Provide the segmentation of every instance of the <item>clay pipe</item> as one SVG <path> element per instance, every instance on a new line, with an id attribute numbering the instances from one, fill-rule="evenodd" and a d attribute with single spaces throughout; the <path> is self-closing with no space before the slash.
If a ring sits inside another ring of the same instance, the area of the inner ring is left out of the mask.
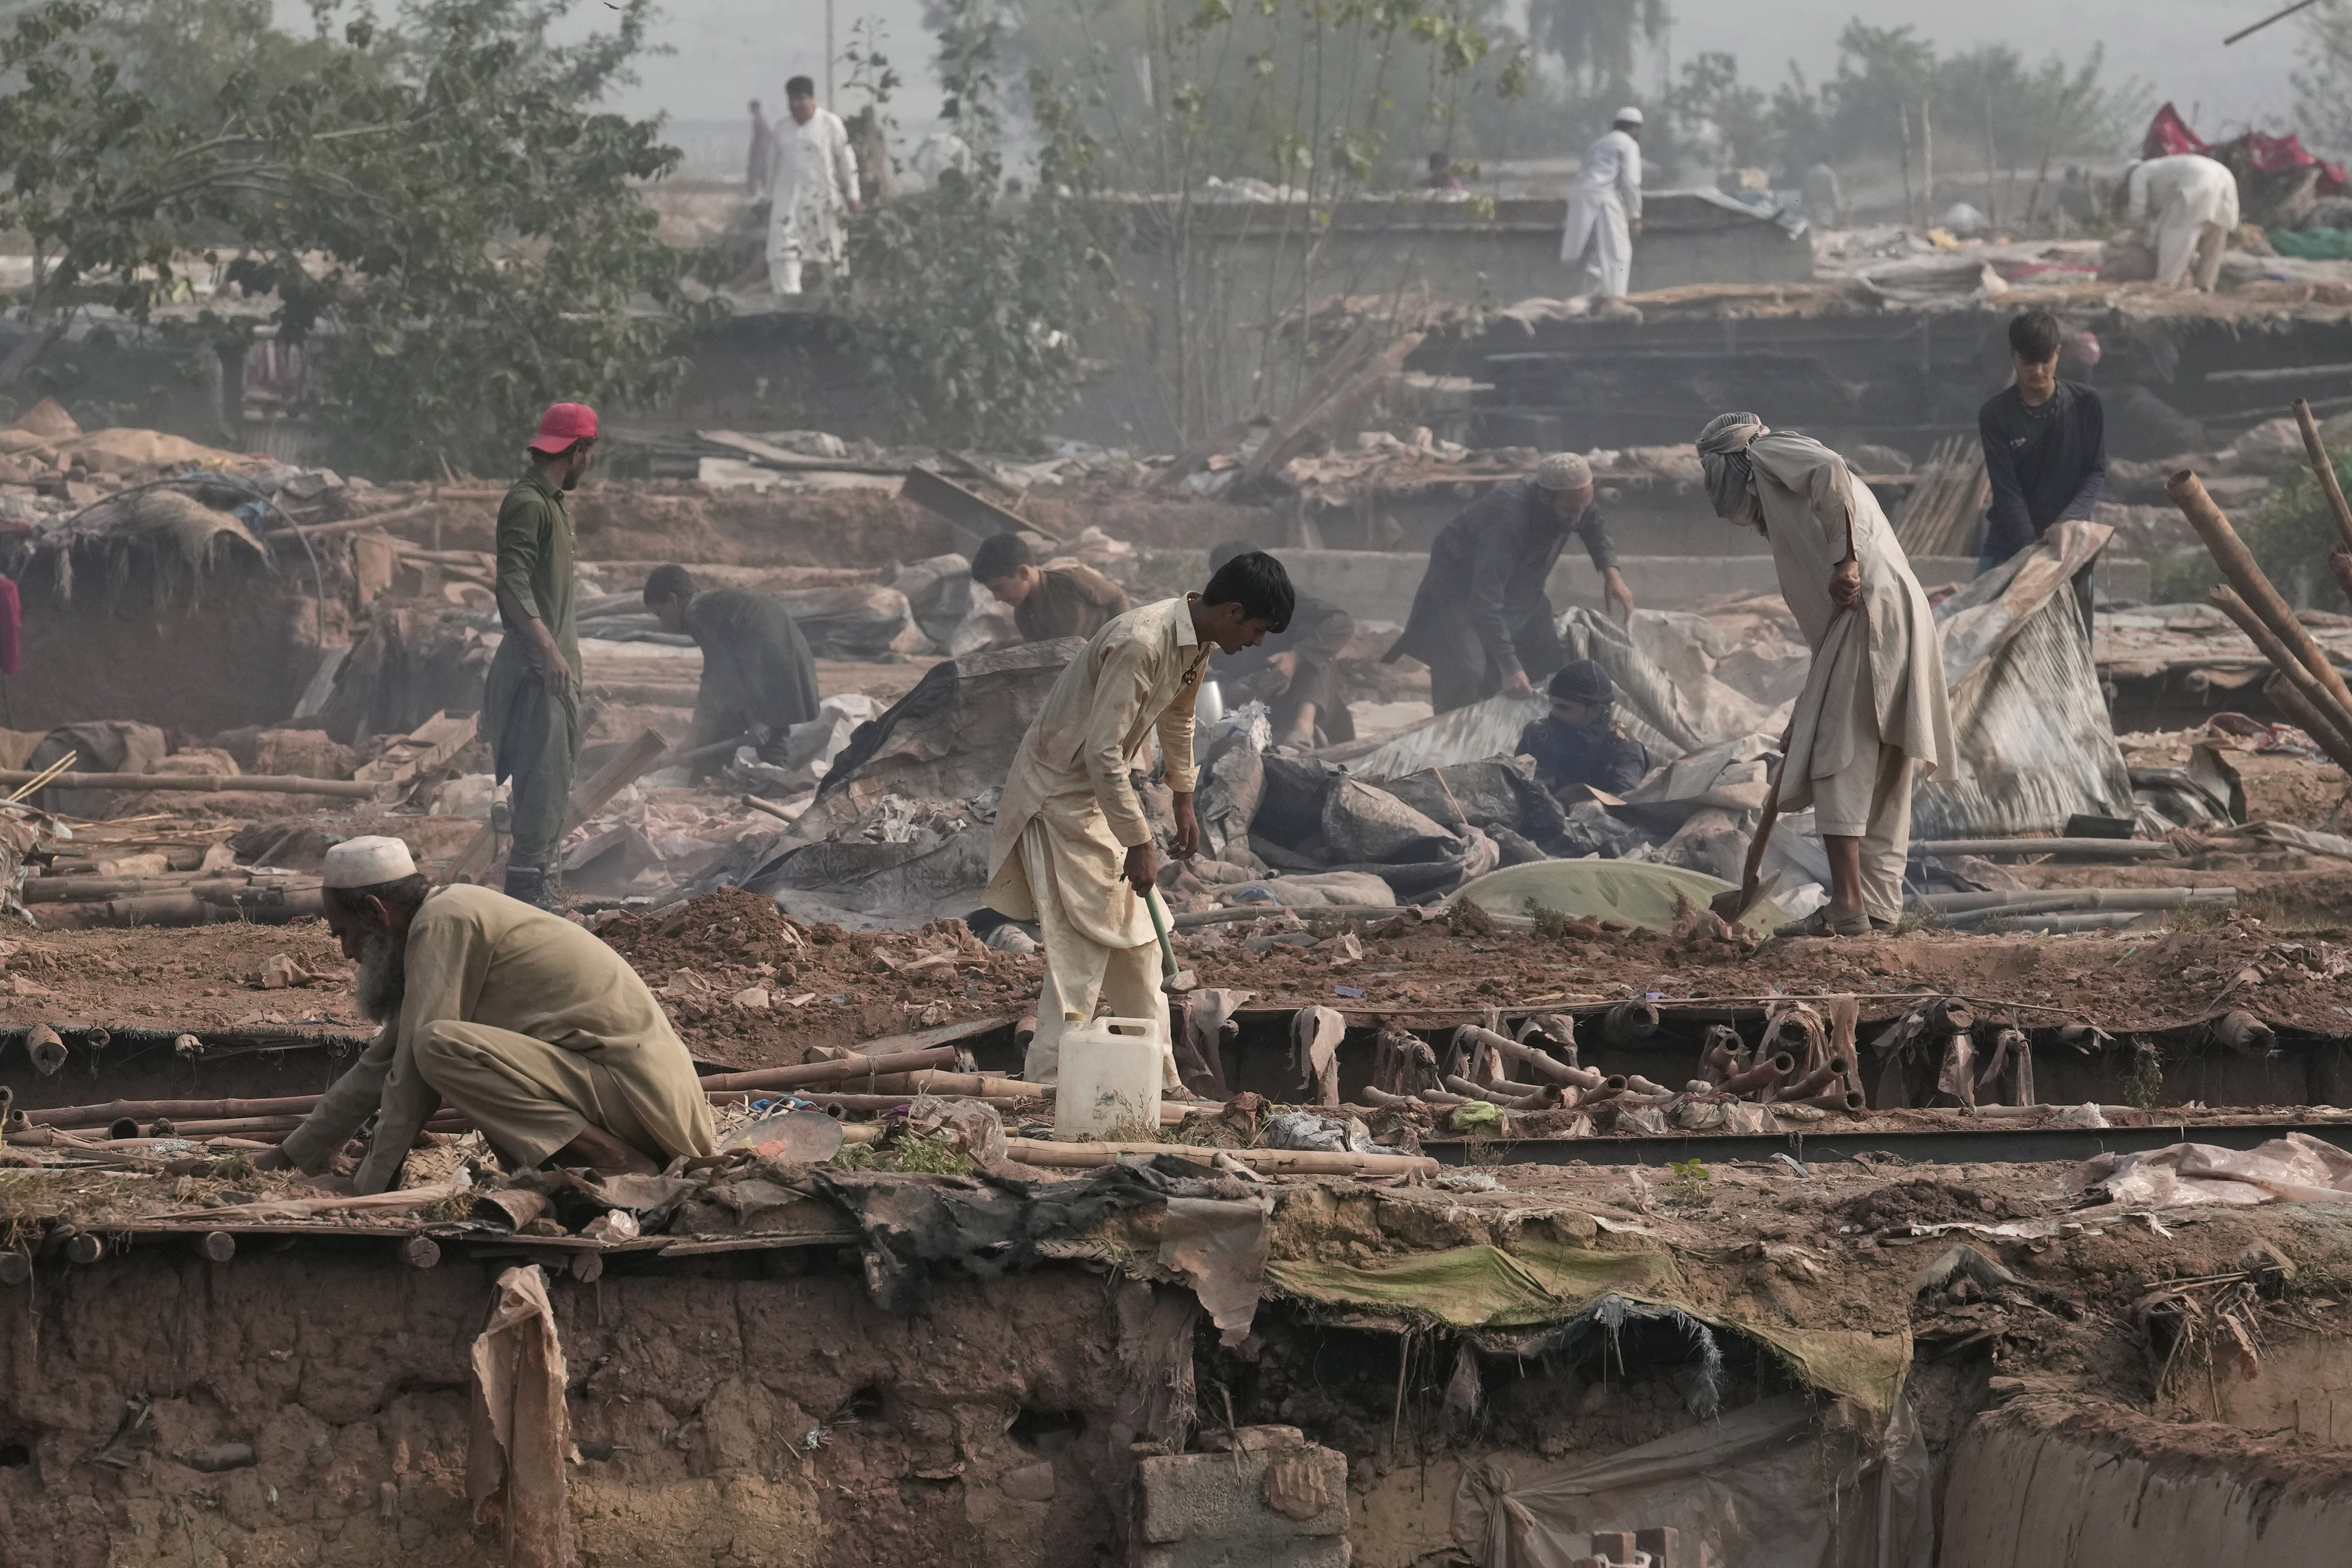
<path id="1" fill-rule="evenodd" d="M 1470 1103 L 1468 1097 L 1434 1090 L 1422 1090 L 1415 1092 L 1413 1098 L 1424 1103 L 1443 1108 L 1449 1108 Z"/>
<path id="2" fill-rule="evenodd" d="M 1937 998 L 1928 1003 L 1922 1013 L 1931 1033 L 1965 1033 L 1973 1027 L 1975 1020 L 1973 1010 L 1963 1002 L 1951 998 Z"/>
<path id="3" fill-rule="evenodd" d="M 1456 1074 L 1447 1074 L 1443 1081 L 1448 1090 L 1470 1099 L 1483 1100 L 1505 1108 L 1530 1108 L 1540 1096 L 1522 1096 L 1507 1094 L 1499 1091 L 1477 1084 Z"/>
<path id="4" fill-rule="evenodd" d="M 1703 1057 L 1699 1067 L 1710 1085 L 1718 1085 L 1732 1076 L 1738 1071 L 1736 1058 L 1731 1051 L 1724 1045 L 1714 1045 Z"/>
<path id="5" fill-rule="evenodd" d="M 1558 1082 L 1587 1087 L 1601 1081 L 1599 1075 L 1560 1062 L 1545 1051 L 1482 1027 L 1465 1024 L 1457 1030 L 1456 1040 L 1459 1046 L 1486 1045 L 1505 1059 L 1533 1068 L 1537 1072 Z"/>
<path id="6" fill-rule="evenodd" d="M 1549 1044 L 1561 1060 L 1571 1065 L 1577 1064 L 1578 1052 L 1572 1015 L 1557 1012 L 1532 1015 L 1521 1023 L 1516 1037 L 1522 1044 L 1529 1043 L 1529 1035 L 1535 1035 Z"/>
<path id="7" fill-rule="evenodd" d="M 45 1023 L 33 1025 L 26 1035 L 26 1045 L 36 1071 L 42 1076 L 52 1076 L 65 1065 L 68 1055 L 63 1042 L 54 1029 Z"/>
<path id="8" fill-rule="evenodd" d="M 1775 1103 L 1799 1104 L 1828 1111 L 1842 1111 L 1855 1114 L 1862 1114 L 1866 1107 L 1864 1096 L 1857 1092 L 1841 1089 L 1831 1089 L 1807 1098 L 1780 1101 Z"/>
<path id="9" fill-rule="evenodd" d="M 1843 1057 L 1833 1057 L 1797 1082 L 1777 1090 L 1773 1097 L 1776 1102 L 1803 1101 L 1820 1094 L 1830 1085 L 1843 1078 L 1850 1063 Z"/>
<path id="10" fill-rule="evenodd" d="M 1737 1095 L 1771 1087 L 1796 1068 L 1795 1059 L 1785 1052 L 1762 1061 L 1748 1071 L 1727 1079 L 1721 1086 L 1723 1092 Z"/>
<path id="11" fill-rule="evenodd" d="M 1610 1043 L 1622 1046 L 1639 1043 L 1655 1033 L 1660 1024 L 1659 1009 L 1645 1000 L 1629 1000 L 1612 1007 L 1603 1019 L 1603 1036 Z"/>
<path id="12" fill-rule="evenodd" d="M 1639 1074 L 1630 1074 L 1625 1077 L 1624 1092 L 1629 1094 L 1651 1096 L 1672 1095 L 1675 1092 Z"/>

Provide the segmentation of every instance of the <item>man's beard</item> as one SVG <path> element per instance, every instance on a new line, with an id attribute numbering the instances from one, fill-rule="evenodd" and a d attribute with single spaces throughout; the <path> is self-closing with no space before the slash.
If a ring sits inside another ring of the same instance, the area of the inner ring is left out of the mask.
<path id="1" fill-rule="evenodd" d="M 397 1018 L 405 994 L 404 938 L 383 927 L 374 927 L 363 936 L 354 989 L 358 1004 L 364 1016 L 376 1023 L 388 1023 Z"/>

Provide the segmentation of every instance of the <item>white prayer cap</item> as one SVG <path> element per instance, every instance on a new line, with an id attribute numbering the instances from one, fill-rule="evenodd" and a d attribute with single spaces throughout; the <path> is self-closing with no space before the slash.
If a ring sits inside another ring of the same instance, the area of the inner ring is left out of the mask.
<path id="1" fill-rule="evenodd" d="M 365 888 L 398 881 L 416 873 L 416 868 L 408 846 L 400 838 L 385 836 L 363 836 L 344 841 L 329 847 L 324 857 L 322 885 L 328 888 Z"/>
<path id="2" fill-rule="evenodd" d="M 1629 124 L 1638 126 L 1643 123 L 1643 112 L 1636 107 L 1627 106 L 1617 111 L 1612 120 L 1612 124 Z"/>
<path id="3" fill-rule="evenodd" d="M 1570 491 L 1583 488 L 1592 483 L 1591 471 L 1587 459 L 1571 452 L 1545 456 L 1536 471 L 1538 486 L 1549 491 Z"/>

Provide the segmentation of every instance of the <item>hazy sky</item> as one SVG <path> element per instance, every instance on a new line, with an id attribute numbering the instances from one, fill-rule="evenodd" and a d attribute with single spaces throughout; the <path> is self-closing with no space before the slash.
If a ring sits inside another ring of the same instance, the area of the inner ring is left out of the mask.
<path id="1" fill-rule="evenodd" d="M 1929 5 L 1921 0 L 1675 0 L 1672 51 L 1678 59 L 1702 50 L 1727 50 L 1740 57 L 1744 76 L 1768 85 L 1780 81 L 1792 58 L 1816 78 L 1834 67 L 1836 34 L 1859 12 L 1879 26 L 1910 22 L 1948 50 L 2002 41 L 2037 59 L 2055 50 L 2072 60 L 2104 40 L 2111 71 L 2143 78 L 2188 114 L 2194 104 L 2200 132 L 2227 134 L 2251 121 L 2273 129 L 2286 124 L 2294 97 L 2289 78 L 2302 31 L 2293 19 L 2225 49 L 2220 40 L 2238 26 L 2277 9 L 2282 0 L 1979 0 L 1968 5 Z M 735 119 L 749 97 L 780 103 L 783 78 L 802 71 L 822 79 L 824 0 L 670 0 L 664 37 L 677 52 L 645 63 L 643 85 L 629 94 L 626 108 L 667 112 L 682 122 Z M 929 41 L 921 30 L 919 0 L 835 0 L 836 47 L 845 45 L 854 19 L 872 16 L 887 26 L 893 61 L 910 80 L 896 105 L 902 121 L 915 125 L 935 112 L 938 96 L 928 81 Z"/>

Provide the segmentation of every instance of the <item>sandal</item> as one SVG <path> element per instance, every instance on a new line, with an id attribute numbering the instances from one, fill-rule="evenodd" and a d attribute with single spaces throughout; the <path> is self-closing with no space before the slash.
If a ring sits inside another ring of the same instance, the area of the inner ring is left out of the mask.
<path id="1" fill-rule="evenodd" d="M 1774 936 L 1785 937 L 1863 937 L 1872 934 L 1871 921 L 1865 914 L 1832 919 L 1824 906 L 1803 919 L 1777 927 Z"/>

